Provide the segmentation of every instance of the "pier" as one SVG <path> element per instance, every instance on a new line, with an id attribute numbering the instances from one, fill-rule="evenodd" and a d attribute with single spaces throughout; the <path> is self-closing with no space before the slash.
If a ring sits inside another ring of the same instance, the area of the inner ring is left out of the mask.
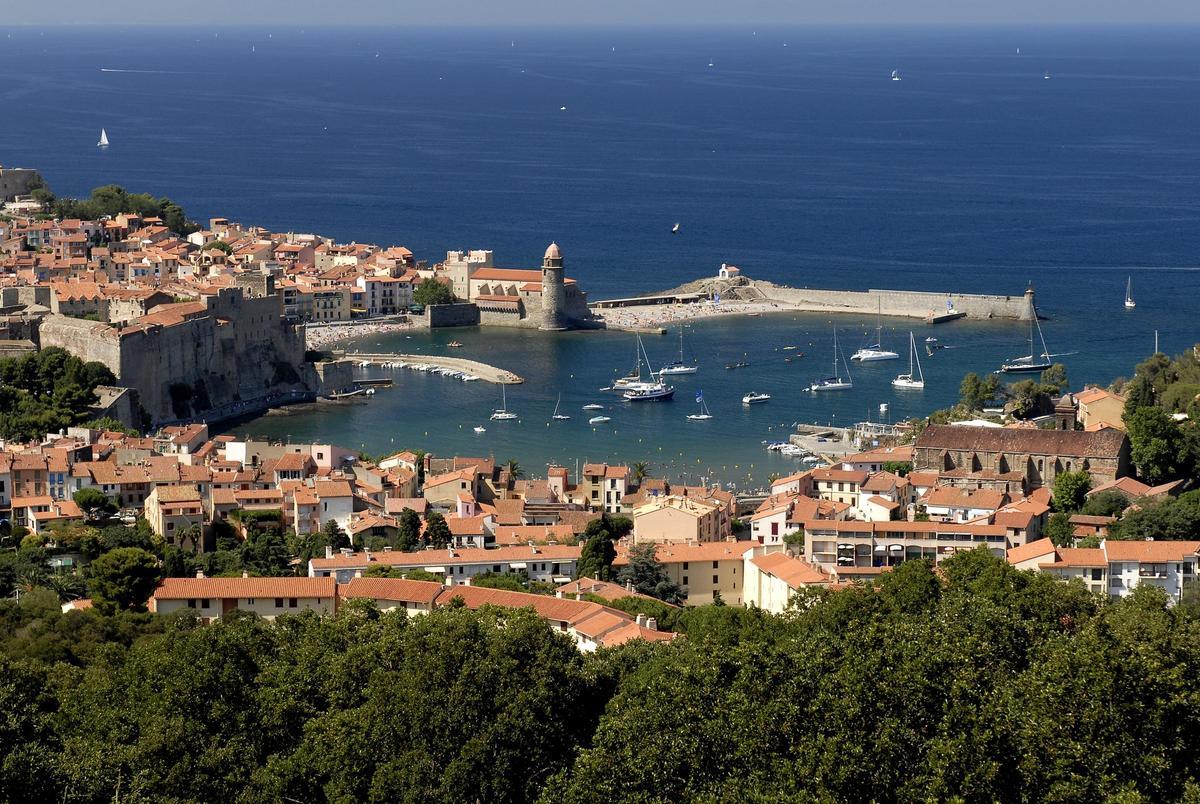
<path id="1" fill-rule="evenodd" d="M 464 372 L 477 377 L 481 380 L 495 384 L 519 384 L 524 382 L 523 378 L 510 371 L 469 359 L 436 355 L 416 354 L 363 353 L 339 351 L 334 353 L 337 358 L 375 365 L 391 363 L 422 364 Z"/>

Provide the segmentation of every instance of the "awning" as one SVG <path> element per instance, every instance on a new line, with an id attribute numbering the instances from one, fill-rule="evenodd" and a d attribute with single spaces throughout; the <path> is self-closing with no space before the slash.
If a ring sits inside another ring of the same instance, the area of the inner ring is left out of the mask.
<path id="1" fill-rule="evenodd" d="M 424 567 L 424 569 L 427 572 L 435 574 L 447 574 L 447 569 L 443 566 Z"/>
<path id="2" fill-rule="evenodd" d="M 527 569 L 527 564 L 524 562 L 514 562 L 509 564 L 510 569 L 515 569 L 522 570 Z"/>
<path id="3" fill-rule="evenodd" d="M 899 544 L 893 544 L 888 546 L 888 551 L 895 553 L 904 552 L 904 546 Z"/>

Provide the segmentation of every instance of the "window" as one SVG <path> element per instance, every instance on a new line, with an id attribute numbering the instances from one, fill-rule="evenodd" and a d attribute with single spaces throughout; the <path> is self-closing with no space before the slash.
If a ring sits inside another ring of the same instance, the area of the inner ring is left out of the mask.
<path id="1" fill-rule="evenodd" d="M 718 583 L 718 578 L 717 574 L 712 576 L 712 581 L 713 585 L 717 585 Z"/>
<path id="2" fill-rule="evenodd" d="M 1099 568 L 1093 568 L 1091 571 L 1091 581 L 1101 581 L 1102 579 L 1103 570 Z"/>
<path id="3" fill-rule="evenodd" d="M 275 608 L 283 608 L 283 598 L 275 598 L 274 602 Z"/>
<path id="4" fill-rule="evenodd" d="M 166 527 L 167 531 L 173 531 L 175 526 L 175 522 L 168 522 Z"/>
<path id="5" fill-rule="evenodd" d="M 713 561 L 712 564 L 713 569 L 718 569 L 718 561 Z"/>
<path id="6" fill-rule="evenodd" d="M 778 523 L 771 523 L 771 535 L 775 536 L 778 535 L 779 529 Z"/>
<path id="7" fill-rule="evenodd" d="M 295 608 L 298 606 L 298 602 L 296 598 L 289 598 L 288 603 L 289 608 Z"/>
<path id="8" fill-rule="evenodd" d="M 248 598 L 247 601 L 247 605 L 254 605 L 255 603 L 255 599 L 253 598 Z"/>
<path id="9" fill-rule="evenodd" d="M 500 573 L 501 571 L 501 565 L 493 565 L 492 572 L 496 573 Z"/>
<path id="10" fill-rule="evenodd" d="M 689 562 L 685 562 L 687 561 L 683 562 L 683 568 L 684 570 L 688 570 L 689 566 Z"/>
<path id="11" fill-rule="evenodd" d="M 190 608 L 195 608 L 196 606 L 196 600 L 194 599 L 188 599 L 187 602 L 187 606 Z"/>
<path id="12" fill-rule="evenodd" d="M 204 608 L 208 608 L 210 604 L 210 600 L 206 598 L 205 599 L 201 599 L 201 607 Z"/>
<path id="13" fill-rule="evenodd" d="M 682 579 L 682 583 L 685 587 L 688 583 L 688 576 L 684 575 Z"/>

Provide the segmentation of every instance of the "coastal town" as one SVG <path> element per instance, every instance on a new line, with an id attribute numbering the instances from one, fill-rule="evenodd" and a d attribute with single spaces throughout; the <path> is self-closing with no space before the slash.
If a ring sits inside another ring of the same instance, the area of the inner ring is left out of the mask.
<path id="1" fill-rule="evenodd" d="M 677 802 L 1200 802 L 1200 339 L 1194 324 L 1199 158 L 1192 119 L 1197 8 L 954 8 L 786 3 L 732 9 L 701 4 L 314 4 L 266 1 L 179 18 L 179 8 L 65 2 L 5 11 L 0 66 L 9 114 L 0 145 L 0 802 L 667 804 Z"/>

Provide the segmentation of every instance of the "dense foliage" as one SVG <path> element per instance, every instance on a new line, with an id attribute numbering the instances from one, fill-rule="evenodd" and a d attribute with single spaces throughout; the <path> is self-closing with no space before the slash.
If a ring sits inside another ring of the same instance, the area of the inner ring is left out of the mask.
<path id="1" fill-rule="evenodd" d="M 452 288 L 446 284 L 430 277 L 423 280 L 415 289 L 413 293 L 413 302 L 427 306 L 439 304 L 450 304 L 454 302 L 455 298 Z"/>
<path id="2" fill-rule="evenodd" d="M 133 194 L 118 185 L 111 184 L 93 189 L 88 199 L 78 199 L 55 196 L 44 188 L 38 192 L 38 199 L 48 204 L 52 214 L 57 218 L 76 218 L 86 220 L 96 220 L 104 216 L 114 216 L 124 213 L 133 213 L 146 217 L 156 217 L 162 219 L 163 225 L 179 235 L 187 235 L 200 229 L 196 224 L 188 220 L 182 208 L 167 197 L 157 198 L 145 193 Z"/>
<path id="3" fill-rule="evenodd" d="M 96 402 L 95 386 L 115 383 L 113 372 L 99 362 L 85 362 L 58 347 L 52 347 L 20 357 L 0 360 L 0 438 L 23 441 L 44 437 L 46 433 L 85 423 L 95 416 L 90 406 Z"/>
<path id="4" fill-rule="evenodd" d="M 1133 379 L 1119 385 L 1126 398 L 1123 416 L 1131 446 L 1131 457 L 1140 477 L 1151 484 L 1197 476 L 1200 472 L 1200 361 L 1194 348 L 1172 359 L 1161 353 L 1155 354 L 1137 366 Z M 1172 418 L 1178 414 L 1185 416 L 1181 422 Z"/>
<path id="5" fill-rule="evenodd" d="M 788 616 L 719 605 L 679 611 L 676 620 L 687 637 L 670 644 L 637 643 L 587 656 L 529 612 L 449 608 L 409 619 L 353 602 L 332 619 L 300 614 L 271 624 L 243 615 L 204 628 L 186 615 L 63 613 L 42 601 L 0 602 L 0 799 L 8 801 L 532 801 L 557 802 L 729 800 L 856 801 L 1100 801 L 1195 800 L 1200 760 L 1200 676 L 1193 668 L 1200 642 L 1200 613 L 1187 602 L 1172 608 L 1151 588 L 1115 604 L 1091 595 L 1080 585 L 1020 572 L 978 550 L 946 561 L 936 575 L 926 563 L 909 561 L 871 587 L 809 593 Z"/>

